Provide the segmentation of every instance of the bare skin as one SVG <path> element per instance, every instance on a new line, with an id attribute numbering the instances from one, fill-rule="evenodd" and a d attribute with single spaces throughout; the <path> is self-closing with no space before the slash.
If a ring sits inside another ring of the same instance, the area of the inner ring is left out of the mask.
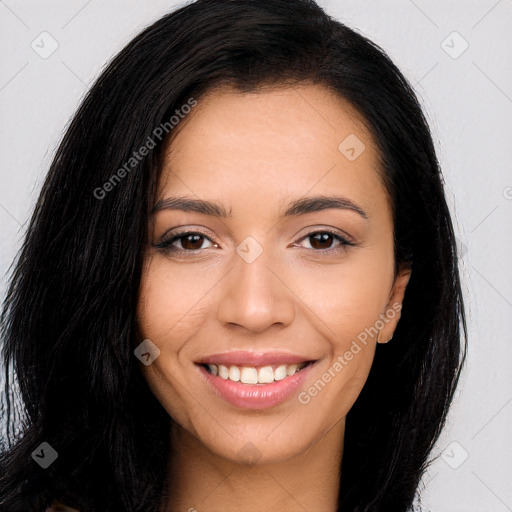
<path id="1" fill-rule="evenodd" d="M 167 152 L 157 200 L 178 196 L 212 201 L 224 207 L 232 217 L 222 218 L 197 212 L 162 209 L 153 215 L 138 308 L 138 322 L 141 339 L 149 339 L 161 350 L 157 359 L 142 369 L 152 391 L 176 422 L 171 434 L 173 450 L 169 458 L 168 497 L 162 511 L 215 512 L 237 510 L 278 512 L 334 512 L 337 507 L 345 418 L 367 379 L 377 342 L 386 342 L 392 337 L 410 273 L 405 269 L 395 273 L 391 205 L 380 176 L 377 149 L 359 114 L 348 103 L 320 84 L 266 89 L 246 95 L 224 87 L 202 98 L 194 111 L 178 126 Z M 269 352 L 277 350 L 316 361 L 297 393 L 276 405 L 259 411 L 233 405 L 214 392 L 202 376 L 197 359 L 234 350 Z M 316 196 L 343 196 L 346 207 L 282 216 L 291 201 Z M 165 249 L 152 246 L 183 231 L 200 235 L 199 239 L 182 236 Z M 236 250 L 242 246 L 261 253 L 250 263 Z M 319 238 L 326 230 L 344 238 L 349 244 L 327 234 Z M 320 379 L 324 384 L 320 389 L 309 391 Z M 338 147 L 350 135 L 348 146 Z M 371 332 L 362 343 L 362 333 Z"/>

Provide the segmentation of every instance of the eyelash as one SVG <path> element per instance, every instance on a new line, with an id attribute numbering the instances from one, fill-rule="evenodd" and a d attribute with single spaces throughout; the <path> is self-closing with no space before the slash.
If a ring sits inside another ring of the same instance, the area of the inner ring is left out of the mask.
<path id="1" fill-rule="evenodd" d="M 199 231 L 183 231 L 172 235 L 171 238 L 166 239 L 154 245 L 155 248 L 164 250 L 165 252 L 172 253 L 196 254 L 203 249 L 191 250 L 181 249 L 171 246 L 174 242 L 190 235 L 198 235 L 205 238 L 213 244 L 214 243 L 209 236 Z M 325 229 L 311 232 L 299 240 L 299 242 L 318 234 L 327 234 L 331 235 L 340 242 L 340 246 L 336 248 L 325 249 L 323 250 L 308 249 L 308 250 L 326 255 L 333 253 L 337 253 L 344 250 L 346 246 L 355 246 L 356 244 L 335 232 Z"/>

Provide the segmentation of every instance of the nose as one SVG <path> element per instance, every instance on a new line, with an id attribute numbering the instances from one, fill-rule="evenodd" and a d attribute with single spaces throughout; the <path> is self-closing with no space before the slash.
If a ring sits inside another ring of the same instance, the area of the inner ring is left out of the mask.
<path id="1" fill-rule="evenodd" d="M 255 333 L 261 332 L 276 324 L 282 327 L 289 325 L 293 322 L 295 315 L 295 297 L 283 266 L 272 257 L 271 251 L 265 250 L 253 261 L 246 259 L 238 254 L 234 254 L 232 270 L 225 276 L 217 314 L 219 320 L 223 325 L 236 326 Z"/>

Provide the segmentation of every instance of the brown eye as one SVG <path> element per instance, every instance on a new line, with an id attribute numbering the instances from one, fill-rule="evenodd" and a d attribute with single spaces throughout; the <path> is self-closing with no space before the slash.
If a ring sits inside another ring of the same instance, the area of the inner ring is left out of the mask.
<path id="1" fill-rule="evenodd" d="M 207 240 L 212 246 L 214 245 L 209 237 L 199 232 L 183 232 L 172 235 L 170 238 L 164 240 L 159 243 L 154 245 L 157 248 L 162 249 L 168 252 L 192 252 L 204 249 L 203 245 Z"/>
<path id="2" fill-rule="evenodd" d="M 312 248 L 321 250 L 324 249 L 329 249 L 334 237 L 331 233 L 321 232 L 322 233 L 317 233 L 313 235 L 309 235 L 310 241 L 311 239 L 311 244 Z"/>
<path id="3" fill-rule="evenodd" d="M 201 248 L 203 241 L 205 237 L 199 234 L 188 234 L 180 237 L 179 239 L 184 250 L 196 250 Z"/>
<path id="4" fill-rule="evenodd" d="M 301 240 L 308 240 L 310 247 L 305 248 L 322 253 L 328 253 L 342 251 L 348 246 L 354 246 L 355 244 L 342 236 L 336 233 L 328 231 L 318 231 L 309 234 Z M 338 243 L 333 246 L 333 242 L 337 242 Z"/>

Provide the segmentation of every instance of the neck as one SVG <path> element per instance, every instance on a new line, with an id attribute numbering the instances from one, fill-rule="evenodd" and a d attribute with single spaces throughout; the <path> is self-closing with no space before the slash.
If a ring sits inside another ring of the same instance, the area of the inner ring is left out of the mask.
<path id="1" fill-rule="evenodd" d="M 249 465 L 227 459 L 213 453 L 188 432 L 177 425 L 172 435 L 173 441 L 172 453 L 169 459 L 165 512 L 224 512 L 228 510 L 238 510 L 243 505 L 244 512 L 303 512 L 308 509 L 317 512 L 336 512 L 338 508 L 338 498 L 340 475 L 340 466 L 343 448 L 344 421 L 340 421 L 304 452 L 296 455 L 289 459 L 271 464 L 256 464 Z"/>

